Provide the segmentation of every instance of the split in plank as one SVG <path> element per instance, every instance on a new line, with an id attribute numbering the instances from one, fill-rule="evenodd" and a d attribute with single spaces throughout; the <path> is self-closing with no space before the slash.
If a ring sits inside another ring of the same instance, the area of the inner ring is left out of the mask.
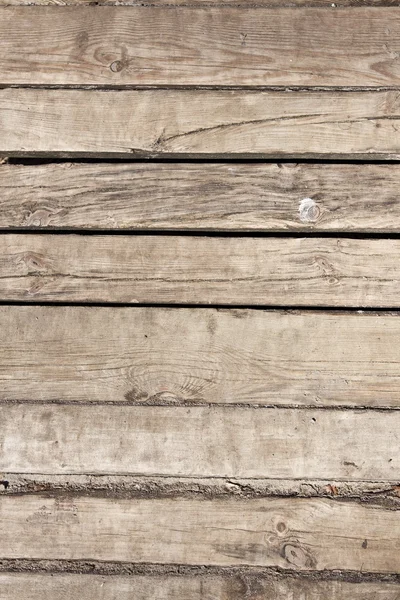
<path id="1" fill-rule="evenodd" d="M 376 573 L 400 573 L 400 561 L 397 511 L 355 503 L 345 503 L 324 499 L 273 498 L 246 500 L 137 500 L 89 497 L 52 498 L 30 495 L 0 498 L 0 517 L 1 555 L 7 558 L 59 559 L 112 561 L 220 566 L 246 565 L 283 568 L 295 571 L 352 570 L 372 571 Z"/>
<path id="2" fill-rule="evenodd" d="M 159 236 L 98 236 L 34 234 L 1 234 L 0 239 L 0 299 L 6 301 L 98 302 L 168 304 L 207 304 L 269 306 L 400 307 L 400 239 L 295 238 Z"/>
<path id="3" fill-rule="evenodd" d="M 0 401 L 52 402 L 50 401 L 155 404 L 246 404 L 280 406 L 339 406 L 400 408 L 400 317 L 396 314 L 356 314 L 313 312 L 293 313 L 274 311 L 158 308 L 137 308 L 0 306 Z"/>
<path id="4" fill-rule="evenodd" d="M 37 165 L 0 164 L 0 229 L 22 228 L 128 230 L 273 231 L 369 232 L 396 233 L 400 230 L 400 168 L 394 164 L 303 164 L 214 163 L 204 164 L 160 163 L 60 163 Z"/>
<path id="5" fill-rule="evenodd" d="M 400 159 L 400 141 L 397 123 L 400 118 L 400 95 L 398 91 L 348 92 L 292 92 L 185 90 L 154 90 L 118 91 L 26 89 L 8 88 L 0 90 L 0 156 L 92 156 L 96 157 L 237 158 L 309 158 Z"/>
<path id="6" fill-rule="evenodd" d="M 400 8 L 379 9 L 368 7 L 335 10 L 323 8 L 262 9 L 215 6 L 206 8 L 182 7 L 177 11 L 169 7 L 117 7 L 109 6 L 42 8 L 9 7 L 0 9 L 0 84 L 59 85 L 141 85 L 281 86 L 400 86 L 400 69 L 396 59 L 400 49 Z"/>
<path id="7" fill-rule="evenodd" d="M 339 599 L 344 600 L 398 600 L 399 589 L 397 584 L 375 581 L 360 583 L 351 583 L 336 580 L 324 581 L 315 581 L 304 578 L 278 577 L 254 573 L 221 575 L 205 574 L 203 567 L 201 573 L 190 575 L 155 575 L 107 576 L 95 575 L 15 573 L 0 573 L 0 583 L 2 600 L 64 600 L 78 599 L 87 600 L 147 600 L 166 600 L 177 599 L 203 600 L 207 599 L 220 600 L 236 600 L 279 599 L 295 600 L 302 598 L 313 600 Z"/>
<path id="8" fill-rule="evenodd" d="M 110 474 L 154 476 L 305 479 L 326 479 L 352 481 L 392 481 L 399 477 L 400 411 L 315 410 L 227 407 L 133 406 L 108 405 L 104 406 L 8 404 L 1 407 L 0 454 L 0 472 L 34 474 Z"/>

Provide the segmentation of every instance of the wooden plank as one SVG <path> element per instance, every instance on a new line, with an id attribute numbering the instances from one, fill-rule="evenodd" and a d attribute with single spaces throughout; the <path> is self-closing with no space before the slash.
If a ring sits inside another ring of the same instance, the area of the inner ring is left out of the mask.
<path id="1" fill-rule="evenodd" d="M 197 309 L 48 307 L 26 306 L 0 306 L 0 401 L 43 401 L 136 403 L 244 404 L 280 406 L 400 407 L 399 349 L 400 319 L 398 315 L 346 314 L 316 312 L 290 313 L 271 311 Z"/>
<path id="2" fill-rule="evenodd" d="M 296 7 L 305 8 L 328 7 L 332 9 L 347 7 L 377 7 L 382 8 L 399 6 L 399 0 L 337 0 L 334 2 L 327 0 L 252 0 L 251 4 L 251 8 L 292 8 Z M 96 0 L 96 6 L 137 6 L 160 7 L 173 6 L 196 7 L 212 7 L 216 6 L 249 8 L 249 0 L 149 0 L 145 2 L 142 0 Z M 55 6 L 59 7 L 66 6 L 82 6 L 93 5 L 93 0 L 0 0 L 0 6 Z"/>
<path id="3" fill-rule="evenodd" d="M 97 575 L 14 573 L 0 573 L 1 600 L 56 600 L 68 600 L 79 598 L 83 600 L 150 600 L 167 600 L 176 599 L 204 600 L 209 598 L 215 600 L 243 600 L 243 598 L 272 600 L 282 598 L 289 600 L 304 599 L 313 600 L 339 599 L 344 600 L 398 600 L 399 586 L 392 583 L 373 581 L 361 583 L 351 583 L 343 581 L 315 581 L 297 578 L 254 575 L 250 573 L 244 576 L 232 574 L 228 576 L 200 574 L 183 576 L 165 575 L 139 575 L 112 577 Z"/>
<path id="4" fill-rule="evenodd" d="M 29 495 L 16 497 L 3 496 L 0 500 L 0 513 L 1 555 L 8 558 L 62 559 L 141 562 L 146 563 L 192 564 L 228 566 L 235 565 L 272 566 L 298 571 L 314 571 L 339 569 L 391 573 L 400 571 L 400 555 L 396 550 L 398 546 L 398 511 L 354 503 L 345 503 L 324 499 L 272 498 L 243 501 L 235 500 L 138 500 L 86 497 L 53 498 Z"/>
<path id="5" fill-rule="evenodd" d="M 239 231 L 274 231 L 379 232 L 397 233 L 400 229 L 400 204 L 397 200 L 400 183 L 400 169 L 395 164 L 223 163 L 59 163 L 36 165 L 0 164 L 0 228 L 89 229 Z"/>
<path id="6" fill-rule="evenodd" d="M 1 407 L 2 423 L 0 434 L 0 472 L 62 474 L 117 474 L 205 477 L 313 479 L 392 481 L 399 477 L 400 411 L 304 410 L 292 409 L 220 407 L 138 406 L 99 405 L 93 406 L 12 404 Z"/>
<path id="7" fill-rule="evenodd" d="M 398 266 L 400 257 L 400 239 L 285 238 L 161 236 L 122 236 L 40 235 L 2 234 L 0 238 L 0 300 L 39 302 L 45 301 L 188 304 L 204 304 L 270 306 L 400 307 L 400 278 Z"/>
<path id="8" fill-rule="evenodd" d="M 330 10 L 316 8 L 292 9 L 257 9 L 241 7 L 219 7 L 215 5 L 207 8 L 181 7 L 178 12 L 168 7 L 125 7 L 89 6 L 61 7 L 55 12 L 52 7 L 39 9 L 19 7 L 2 8 L 0 18 L 0 84 L 115 85 L 319 86 L 400 86 L 400 71 L 396 60 L 400 51 L 400 12 L 398 8 L 382 10 L 371 7 Z"/>
<path id="9" fill-rule="evenodd" d="M 400 140 L 397 123 L 400 118 L 400 95 L 398 91 L 364 92 L 276 92 L 221 90 L 153 90 L 119 91 L 18 89 L 7 88 L 0 90 L 0 155 L 11 156 L 50 155 L 54 156 L 143 157 L 192 158 L 196 157 L 267 158 L 289 157 L 310 158 L 316 157 L 368 159 L 400 159 Z"/>

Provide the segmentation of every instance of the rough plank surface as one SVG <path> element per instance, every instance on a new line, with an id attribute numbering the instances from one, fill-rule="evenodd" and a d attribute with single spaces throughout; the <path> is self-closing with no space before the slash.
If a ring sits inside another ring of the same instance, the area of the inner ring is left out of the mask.
<path id="1" fill-rule="evenodd" d="M 400 307 L 400 239 L 292 238 L 160 236 L 122 236 L 3 234 L 0 238 L 0 300 L 35 302 L 48 301 L 187 304 L 206 304 L 271 306 Z"/>
<path id="2" fill-rule="evenodd" d="M 327 479 L 308 479 L 304 481 L 291 479 L 252 478 L 190 477 L 156 476 L 80 474 L 18 474 L 7 472 L 0 472 L 0 495 L 40 494 L 47 493 L 53 495 L 90 494 L 111 496 L 117 498 L 187 498 L 206 499 L 225 498 L 246 499 L 276 496 L 310 498 L 321 497 L 376 503 L 389 509 L 400 509 L 400 488 L 398 479 L 382 481 L 351 481 Z M 0 562 L 0 571 L 7 566 Z"/>
<path id="3" fill-rule="evenodd" d="M 400 9 L 352 8 L 340 10 L 312 9 L 266 9 L 210 7 L 206 9 L 181 7 L 179 11 L 154 7 L 74 7 L 29 9 L 18 7 L 2 8 L 0 15 L 0 84 L 115 85 L 195 85 L 262 86 L 400 86 L 400 70 L 397 59 L 400 51 Z"/>
<path id="4" fill-rule="evenodd" d="M 292 92 L 185 90 L 152 90 L 118 91 L 20 89 L 7 88 L 0 90 L 0 156 L 29 156 L 34 155 L 120 157 L 187 157 L 274 158 L 285 157 L 294 158 L 333 157 L 400 159 L 400 138 L 397 124 L 400 118 L 400 95 L 398 91 L 364 92 Z"/>
<path id="5" fill-rule="evenodd" d="M 345 503 L 324 499 L 257 499 L 245 501 L 233 500 L 131 500 L 84 497 L 53 498 L 29 495 L 16 497 L 3 496 L 0 500 L 0 515 L 1 555 L 5 558 L 31 558 L 115 561 L 225 566 L 236 565 L 272 566 L 299 571 L 344 569 L 391 573 L 400 571 L 400 555 L 398 551 L 398 512 L 352 503 Z"/>
<path id="6" fill-rule="evenodd" d="M 312 410 L 260 408 L 216 407 L 33 405 L 3 405 L 0 435 L 0 472 L 21 473 L 123 474 L 204 477 L 315 479 L 390 481 L 399 477 L 400 411 L 362 411 Z"/>
<path id="7" fill-rule="evenodd" d="M 383 582 L 349 583 L 342 581 L 313 581 L 297 578 L 279 578 L 251 574 L 222 576 L 201 574 L 188 576 L 158 575 L 151 576 L 139 575 L 127 577 L 111 577 L 95 575 L 0 573 L 1 600 L 68 600 L 79 598 L 83 600 L 166 600 L 188 599 L 193 600 L 270 600 L 284 599 L 289 600 L 371 600 L 398 600 L 399 594 L 398 585 Z"/>
<path id="8" fill-rule="evenodd" d="M 400 168 L 393 164 L 331 164 L 209 163 L 60 163 L 37 165 L 0 164 L 0 229 L 20 228 L 162 230 L 242 231 L 398 232 L 400 228 Z"/>
<path id="9" fill-rule="evenodd" d="M 319 312 L 287 313 L 275 311 L 195 309 L 2 306 L 0 310 L 0 401 L 128 402 L 153 404 L 172 403 L 246 404 L 308 406 L 400 407 L 399 349 L 400 319 L 398 315 L 326 313 Z"/>
<path id="10" fill-rule="evenodd" d="M 381 8 L 386 7 L 400 6 L 400 0 L 336 0 L 336 3 L 331 0 L 252 0 L 250 3 L 249 0 L 147 0 L 146 2 L 143 0 L 96 0 L 96 6 L 124 6 L 171 7 L 175 6 L 196 7 L 222 7 L 266 8 L 292 8 L 296 7 L 305 8 L 328 7 L 333 10 L 337 8 L 350 7 L 377 7 Z M 82 6 L 93 5 L 93 0 L 0 0 L 0 6 L 6 7 L 11 6 L 30 6 L 34 5 L 41 6 Z"/>

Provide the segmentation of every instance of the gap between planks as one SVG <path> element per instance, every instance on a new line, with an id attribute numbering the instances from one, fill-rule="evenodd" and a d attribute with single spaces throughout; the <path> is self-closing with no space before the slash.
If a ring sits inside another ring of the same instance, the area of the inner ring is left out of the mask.
<path id="1" fill-rule="evenodd" d="M 385 482 L 322 480 L 248 479 L 225 478 L 165 477 L 141 477 L 117 475 L 82 475 L 68 474 L 67 475 L 0 473 L 0 495 L 47 494 L 55 497 L 67 494 L 80 495 L 95 495 L 118 498 L 202 498 L 207 499 L 229 497 L 238 499 L 275 496 L 282 497 L 321 497 L 358 502 L 363 502 L 393 509 L 400 509 L 400 481 L 394 480 Z"/>

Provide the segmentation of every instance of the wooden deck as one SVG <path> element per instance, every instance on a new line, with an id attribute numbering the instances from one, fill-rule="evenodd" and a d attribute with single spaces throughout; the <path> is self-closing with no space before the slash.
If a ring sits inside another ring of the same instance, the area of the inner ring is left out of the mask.
<path id="1" fill-rule="evenodd" d="M 140 0 L 0 0 L 0 543 L 0 600 L 398 600 L 400 593 L 400 4 L 394 0 L 173 0 L 144 3 Z"/>

